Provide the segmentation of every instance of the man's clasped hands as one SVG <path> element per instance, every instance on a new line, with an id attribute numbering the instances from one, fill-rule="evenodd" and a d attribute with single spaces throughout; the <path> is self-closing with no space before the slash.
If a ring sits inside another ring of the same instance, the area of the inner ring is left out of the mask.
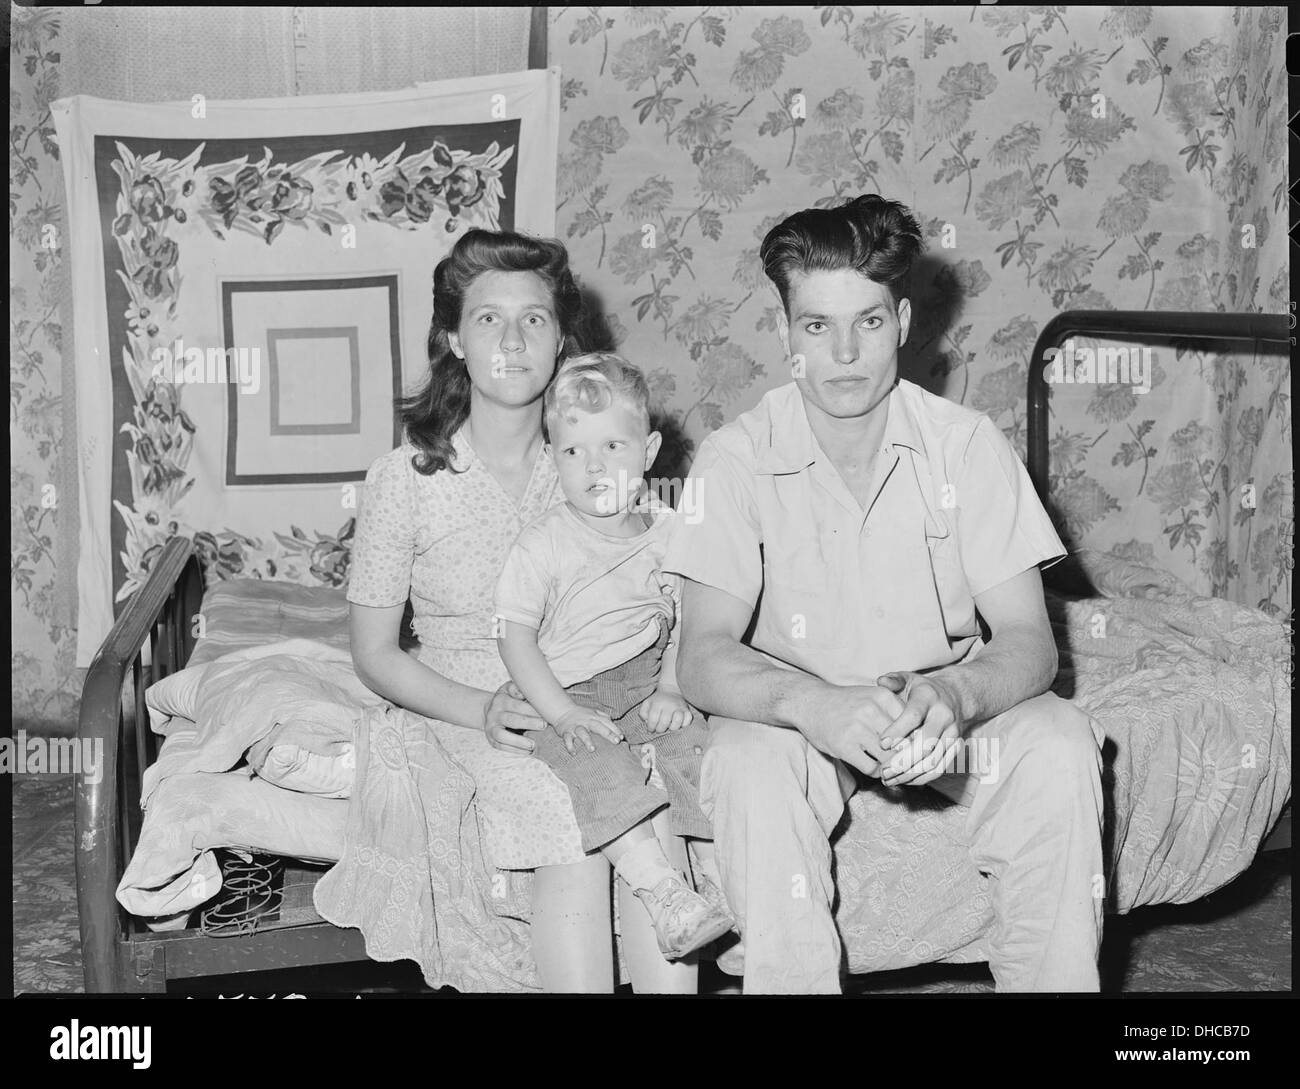
<path id="1" fill-rule="evenodd" d="M 812 697 L 799 729 L 815 747 L 889 786 L 924 785 L 947 773 L 957 754 L 967 724 L 963 721 L 960 692 L 950 681 L 931 675 L 900 671 L 879 676 L 876 686 L 827 686 Z"/>

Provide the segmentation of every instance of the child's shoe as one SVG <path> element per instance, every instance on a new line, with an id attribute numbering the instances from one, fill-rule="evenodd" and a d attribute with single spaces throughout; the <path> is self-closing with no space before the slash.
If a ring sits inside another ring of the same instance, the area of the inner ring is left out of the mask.
<path id="1" fill-rule="evenodd" d="M 702 870 L 697 874 L 696 884 L 698 893 L 713 907 L 723 914 L 730 915 L 730 910 L 722 890 L 719 885 L 707 871 Z"/>
<path id="2" fill-rule="evenodd" d="M 634 894 L 645 904 L 655 930 L 659 949 L 667 961 L 680 959 L 728 932 L 735 924 L 729 912 L 721 911 L 702 896 L 694 891 L 679 877 L 666 877 L 652 889 L 637 889 Z"/>
<path id="3" fill-rule="evenodd" d="M 733 916 L 733 932 L 723 935 L 714 947 L 715 961 L 719 969 L 725 973 L 736 976 L 743 976 L 743 947 L 736 929 Z M 731 915 L 722 889 L 707 870 L 701 869 L 696 876 L 697 891 L 709 904 L 722 913 Z"/>
<path id="4" fill-rule="evenodd" d="M 719 971 L 730 976 L 743 977 L 744 973 L 744 941 L 737 936 L 734 941 L 722 948 L 723 943 L 719 943 L 719 951 L 716 957 L 715 962 Z"/>

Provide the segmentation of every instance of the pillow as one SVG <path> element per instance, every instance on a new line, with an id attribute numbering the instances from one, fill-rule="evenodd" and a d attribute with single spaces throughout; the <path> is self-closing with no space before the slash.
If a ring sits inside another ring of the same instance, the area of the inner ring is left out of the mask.
<path id="1" fill-rule="evenodd" d="M 198 689 L 206 674 L 207 666 L 198 666 L 181 670 L 150 686 L 145 692 L 145 702 L 152 731 L 161 735 L 168 736 L 193 718 Z"/>

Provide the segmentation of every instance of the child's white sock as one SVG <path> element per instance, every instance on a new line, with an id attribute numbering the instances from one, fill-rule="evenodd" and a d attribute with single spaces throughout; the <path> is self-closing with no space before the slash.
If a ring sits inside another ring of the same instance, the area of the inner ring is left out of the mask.
<path id="1" fill-rule="evenodd" d="M 664 879 L 670 877 L 681 880 L 681 875 L 669 862 L 658 839 L 652 837 L 637 844 L 625 852 L 614 865 L 615 872 L 634 890 L 651 890 Z"/>

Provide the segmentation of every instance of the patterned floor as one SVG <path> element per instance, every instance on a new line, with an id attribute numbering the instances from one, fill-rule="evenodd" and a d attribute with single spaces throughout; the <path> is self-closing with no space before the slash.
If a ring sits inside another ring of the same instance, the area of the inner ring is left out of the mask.
<path id="1" fill-rule="evenodd" d="M 1102 958 L 1103 990 L 1117 992 L 1291 990 L 1291 854 L 1289 850 L 1264 853 L 1250 870 L 1231 885 L 1192 905 L 1149 908 L 1108 920 Z M 71 776 L 16 776 L 13 793 L 14 923 L 14 991 L 75 992 L 83 989 L 73 863 L 73 800 Z M 262 974 L 256 984 L 259 990 L 338 991 L 423 990 L 415 965 L 368 965 Z M 854 993 L 984 992 L 993 989 L 986 967 L 934 965 L 858 978 L 851 989 Z M 701 982 L 710 991 L 731 990 L 731 980 L 709 971 Z M 231 982 L 212 980 L 203 990 L 227 989 Z"/>

